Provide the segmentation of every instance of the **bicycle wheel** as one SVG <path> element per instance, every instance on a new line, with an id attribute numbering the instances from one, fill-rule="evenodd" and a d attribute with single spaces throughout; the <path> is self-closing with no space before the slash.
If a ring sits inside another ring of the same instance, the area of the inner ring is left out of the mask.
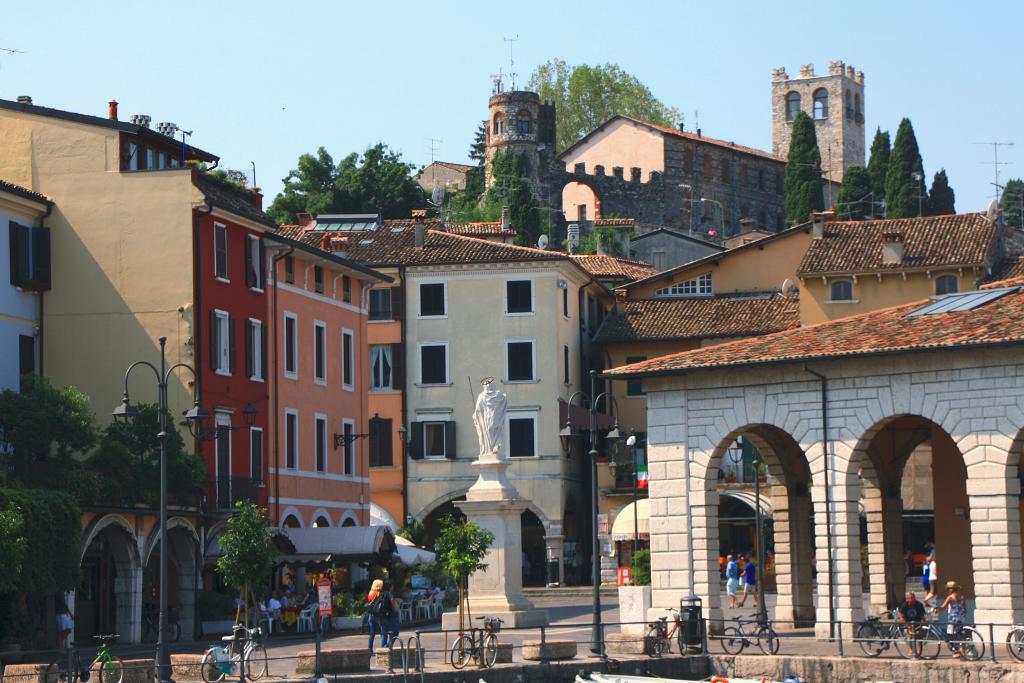
<path id="1" fill-rule="evenodd" d="M 942 633 L 933 625 L 928 624 L 923 630 L 919 639 L 920 647 L 919 658 L 927 660 L 932 660 L 937 658 L 941 651 L 943 643 L 947 642 Z"/>
<path id="2" fill-rule="evenodd" d="M 1014 627 L 1008 634 L 1006 640 L 1006 646 L 1009 654 L 1018 661 L 1024 661 L 1024 627 Z"/>
<path id="3" fill-rule="evenodd" d="M 252 680 L 258 680 L 266 675 L 268 667 L 268 657 L 267 652 L 263 643 L 258 642 L 253 644 L 245 655 L 246 673 L 247 677 Z"/>
<path id="4" fill-rule="evenodd" d="M 963 659 L 969 661 L 976 661 L 981 659 L 985 653 L 985 640 L 981 633 L 974 628 L 965 626 L 961 628 L 955 644 Z"/>
<path id="5" fill-rule="evenodd" d="M 44 675 L 44 683 L 76 683 L 78 676 L 78 671 L 69 672 L 66 667 L 67 662 L 66 658 L 51 663 L 47 668 Z"/>
<path id="6" fill-rule="evenodd" d="M 484 640 L 483 647 L 483 665 L 487 668 L 493 667 L 496 662 L 498 651 L 498 645 L 496 637 L 494 634 L 487 634 Z"/>
<path id="7" fill-rule="evenodd" d="M 678 628 L 676 636 L 676 640 L 678 651 L 680 655 L 684 655 L 688 652 L 684 634 L 685 632 L 683 628 Z"/>
<path id="8" fill-rule="evenodd" d="M 205 652 L 201 660 L 200 666 L 201 670 L 201 677 L 205 683 L 219 683 L 225 678 L 225 674 L 216 664 L 213 659 L 212 650 Z"/>
<path id="9" fill-rule="evenodd" d="M 769 626 L 759 626 L 755 632 L 755 636 L 757 640 L 757 645 L 765 655 L 774 655 L 778 653 L 780 646 L 779 638 L 774 630 Z"/>
<path id="10" fill-rule="evenodd" d="M 122 659 L 117 656 L 111 655 L 109 660 L 98 662 L 99 668 L 99 679 L 100 683 L 122 683 L 124 676 L 124 664 Z"/>
<path id="11" fill-rule="evenodd" d="M 922 629 L 915 630 L 901 625 L 897 636 L 894 640 L 895 649 L 903 658 L 910 659 L 914 659 L 920 657 L 922 650 L 920 636 L 924 634 Z"/>
<path id="12" fill-rule="evenodd" d="M 723 631 L 721 635 L 718 639 L 723 651 L 728 654 L 736 655 L 741 653 L 746 645 L 746 640 L 735 627 L 726 627 Z"/>
<path id="13" fill-rule="evenodd" d="M 884 649 L 884 641 L 876 623 L 872 622 L 867 622 L 859 625 L 855 635 L 855 639 L 866 656 L 871 657 L 878 657 Z"/>
<path id="14" fill-rule="evenodd" d="M 644 654 L 652 657 L 660 656 L 661 650 L 659 643 L 660 637 L 660 629 L 656 626 L 651 626 L 648 631 L 644 639 Z"/>
<path id="15" fill-rule="evenodd" d="M 475 649 L 473 640 L 469 637 L 464 635 L 456 639 L 451 648 L 451 664 L 456 669 L 462 669 L 471 661 Z"/>

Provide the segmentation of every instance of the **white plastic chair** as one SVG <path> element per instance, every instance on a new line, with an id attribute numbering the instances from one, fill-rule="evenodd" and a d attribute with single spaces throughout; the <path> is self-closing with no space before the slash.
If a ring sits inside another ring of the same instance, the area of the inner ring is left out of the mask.
<path id="1" fill-rule="evenodd" d="M 261 613 L 259 619 L 260 624 L 266 622 L 266 632 L 269 636 L 273 631 L 273 624 L 275 617 L 274 612 L 267 612 L 265 613 Z"/>
<path id="2" fill-rule="evenodd" d="M 413 621 L 413 607 L 411 601 L 405 600 L 400 601 L 400 621 L 403 623 L 407 623 Z"/>
<path id="3" fill-rule="evenodd" d="M 424 598 L 419 600 L 415 601 L 415 616 L 417 620 L 428 620 L 431 618 L 432 612 L 431 606 L 429 598 Z"/>
<path id="4" fill-rule="evenodd" d="M 433 618 L 439 618 L 443 615 L 444 609 L 444 595 L 439 593 L 432 596 L 430 605 L 431 609 L 431 614 Z"/>
<path id="5" fill-rule="evenodd" d="M 314 628 L 314 616 L 318 608 L 318 604 L 313 604 L 302 610 L 299 614 L 297 624 L 297 632 L 301 633 L 306 632 L 313 632 Z"/>

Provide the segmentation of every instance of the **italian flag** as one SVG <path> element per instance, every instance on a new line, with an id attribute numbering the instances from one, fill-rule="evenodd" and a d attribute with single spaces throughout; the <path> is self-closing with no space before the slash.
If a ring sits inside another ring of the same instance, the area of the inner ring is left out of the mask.
<path id="1" fill-rule="evenodd" d="M 642 489 L 648 487 L 649 476 L 647 464 L 637 466 L 637 486 Z"/>

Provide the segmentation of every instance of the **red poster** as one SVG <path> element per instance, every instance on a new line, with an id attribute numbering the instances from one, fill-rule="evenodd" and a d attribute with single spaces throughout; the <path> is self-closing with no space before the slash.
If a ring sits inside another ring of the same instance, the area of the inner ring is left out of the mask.
<path id="1" fill-rule="evenodd" d="M 317 586 L 319 609 L 320 616 L 332 616 L 333 612 L 331 582 L 329 579 L 323 578 L 318 581 Z"/>

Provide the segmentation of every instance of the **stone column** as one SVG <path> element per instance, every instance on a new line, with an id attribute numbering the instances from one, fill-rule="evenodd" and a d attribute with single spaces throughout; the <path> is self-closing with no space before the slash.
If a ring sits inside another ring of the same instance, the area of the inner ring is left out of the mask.
<path id="1" fill-rule="evenodd" d="M 828 477 L 831 488 L 831 521 L 826 514 L 826 493 L 823 470 L 815 473 L 812 494 L 814 509 L 815 537 L 819 540 L 815 550 L 817 570 L 817 602 L 815 632 L 818 637 L 828 637 L 830 633 L 830 612 L 834 604 L 836 621 L 855 622 L 864 619 L 861 563 L 860 554 L 859 483 L 850 483 L 851 476 L 833 467 Z M 833 566 L 829 565 L 828 540 L 831 534 Z M 829 586 L 831 580 L 833 596 L 830 602 Z M 844 634 L 852 633 L 844 624 Z"/>
<path id="2" fill-rule="evenodd" d="M 774 487 L 782 490 L 774 490 L 772 495 L 775 549 L 775 570 L 777 589 L 777 601 L 773 620 L 784 626 L 804 626 L 813 624 L 815 616 L 813 583 L 810 562 L 811 526 L 805 523 L 810 516 L 810 500 L 805 491 L 804 495 L 791 495 L 782 487 Z"/>
<path id="3" fill-rule="evenodd" d="M 868 564 L 871 614 L 877 615 L 902 603 L 907 589 L 905 574 L 907 569 L 903 558 L 902 501 L 898 498 L 885 498 L 877 487 L 864 484 L 864 503 L 868 534 Z"/>
<path id="4" fill-rule="evenodd" d="M 563 549 L 564 535 L 560 534 L 544 535 L 546 547 L 546 558 L 548 563 L 554 562 L 557 563 L 557 582 L 552 582 L 552 578 L 546 566 L 545 571 L 548 586 L 554 586 L 565 584 L 564 569 L 564 554 Z"/>

